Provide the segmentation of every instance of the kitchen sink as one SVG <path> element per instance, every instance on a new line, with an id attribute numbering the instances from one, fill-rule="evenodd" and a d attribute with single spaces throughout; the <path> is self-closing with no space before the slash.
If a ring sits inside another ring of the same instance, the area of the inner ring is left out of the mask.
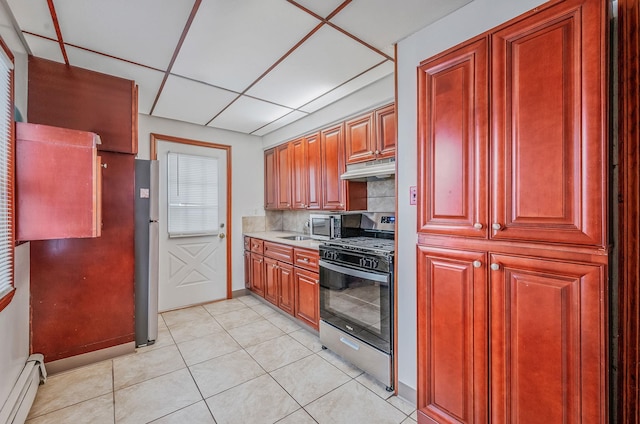
<path id="1" fill-rule="evenodd" d="M 312 238 L 308 236 L 297 235 L 293 235 L 291 236 L 286 236 L 280 237 L 278 238 L 289 240 L 301 241 L 305 240 L 309 240 Z"/>

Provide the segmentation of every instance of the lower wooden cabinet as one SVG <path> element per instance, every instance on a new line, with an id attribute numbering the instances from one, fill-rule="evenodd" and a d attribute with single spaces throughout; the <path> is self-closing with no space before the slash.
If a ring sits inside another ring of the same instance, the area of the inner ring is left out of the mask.
<path id="1" fill-rule="evenodd" d="M 276 243 L 246 236 L 245 241 L 245 287 L 287 313 L 297 318 L 306 324 L 317 330 L 319 326 L 319 315 L 318 252 L 310 249 L 293 247 L 287 244 Z"/>
<path id="2" fill-rule="evenodd" d="M 319 329 L 319 273 L 301 269 L 296 269 L 294 274 L 295 286 L 295 316 L 317 330 Z"/>
<path id="3" fill-rule="evenodd" d="M 418 246 L 418 423 L 598 423 L 606 421 L 606 379 L 607 357 L 605 337 L 607 332 L 606 267 L 602 264 L 518 256 L 499 253 L 467 251 Z"/>

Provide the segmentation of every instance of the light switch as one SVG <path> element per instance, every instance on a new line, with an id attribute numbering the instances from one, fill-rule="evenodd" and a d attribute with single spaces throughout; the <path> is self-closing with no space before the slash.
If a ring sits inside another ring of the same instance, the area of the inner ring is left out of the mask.
<path id="1" fill-rule="evenodd" d="M 411 186 L 410 189 L 410 205 L 416 205 L 417 203 L 417 187 L 415 186 Z"/>
<path id="2" fill-rule="evenodd" d="M 144 199 L 148 199 L 150 196 L 150 192 L 148 188 L 140 188 L 140 198 Z"/>

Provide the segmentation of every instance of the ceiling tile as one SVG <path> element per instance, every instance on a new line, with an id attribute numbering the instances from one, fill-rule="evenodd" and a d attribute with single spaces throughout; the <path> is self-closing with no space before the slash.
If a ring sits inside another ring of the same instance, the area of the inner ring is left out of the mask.
<path id="1" fill-rule="evenodd" d="M 246 93 L 250 95 L 292 108 L 297 108 L 322 95 L 333 89 L 336 85 L 340 85 L 384 60 L 383 57 L 341 33 L 328 26 L 324 26 L 281 63 L 270 73 Z"/>
<path id="2" fill-rule="evenodd" d="M 138 109 L 140 113 L 149 114 L 159 88 L 165 73 L 151 69 L 136 65 L 117 59 L 76 48 L 67 46 L 67 53 L 71 65 L 135 81 L 138 85 Z"/>
<path id="3" fill-rule="evenodd" d="M 286 108 L 259 100 L 251 98 L 246 96 L 242 96 L 212 121 L 209 126 L 247 133 L 250 133 L 291 112 L 291 109 Z"/>
<path id="4" fill-rule="evenodd" d="M 113 0 L 105 1 L 65 0 L 56 2 L 56 9 L 61 28 L 62 35 L 65 42 L 102 53 L 165 70 L 170 62 L 193 6 L 195 0 Z"/>
<path id="5" fill-rule="evenodd" d="M 47 2 L 43 0 L 7 0 L 11 10 L 18 24 L 22 30 L 50 38 L 57 39 L 57 37 Z"/>
<path id="6" fill-rule="evenodd" d="M 305 113 L 298 111 L 292 111 L 292 112 L 252 133 L 253 135 L 262 136 L 274 131 L 308 115 Z"/>
<path id="7" fill-rule="evenodd" d="M 393 57 L 393 44 L 424 27 L 472 1 L 473 0 L 403 0 L 400 8 L 397 2 L 393 2 L 386 0 L 354 0 L 334 17 L 331 22 L 351 33 L 362 40 Z"/>
<path id="8" fill-rule="evenodd" d="M 295 3 L 297 3 L 309 10 L 324 18 L 328 17 L 330 13 L 334 11 L 345 0 L 325 0 L 321 1 L 313 0 L 295 0 Z"/>
<path id="9" fill-rule="evenodd" d="M 204 125 L 232 101 L 238 96 L 235 93 L 176 76 L 170 75 L 165 85 L 159 100 L 153 113 L 154 116 L 158 116 L 173 119 Z"/>
<path id="10" fill-rule="evenodd" d="M 202 4 L 185 40 L 173 68 L 172 73 L 184 76 L 236 91 L 242 92 L 316 26 L 319 21 L 300 9 L 283 0 L 245 0 L 241 1 L 213 0 Z"/>
<path id="11" fill-rule="evenodd" d="M 301 107 L 300 110 L 310 113 L 314 112 L 376 81 L 394 73 L 394 65 L 392 61 L 387 61 L 382 64 L 352 80 L 342 85 L 313 101 Z M 389 94 L 391 98 L 394 94 L 392 89 Z"/>
<path id="12" fill-rule="evenodd" d="M 25 39 L 33 55 L 37 57 L 46 59 L 62 63 L 64 63 L 64 59 L 60 48 L 59 43 L 46 39 L 28 34 L 24 34 Z"/>

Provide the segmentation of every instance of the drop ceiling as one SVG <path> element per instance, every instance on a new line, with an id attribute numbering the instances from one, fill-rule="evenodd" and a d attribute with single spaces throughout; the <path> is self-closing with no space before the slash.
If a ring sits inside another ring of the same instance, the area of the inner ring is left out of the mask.
<path id="1" fill-rule="evenodd" d="M 409 35 L 459 8 L 472 0 L 107 0 L 0 0 L 7 6 L 11 22 L 21 36 L 25 51 L 35 56 L 133 80 L 139 85 L 139 113 L 261 136 L 308 115 L 394 72 L 394 44 Z M 7 26 L 1 26 L 0 31 L 7 32 Z"/>

